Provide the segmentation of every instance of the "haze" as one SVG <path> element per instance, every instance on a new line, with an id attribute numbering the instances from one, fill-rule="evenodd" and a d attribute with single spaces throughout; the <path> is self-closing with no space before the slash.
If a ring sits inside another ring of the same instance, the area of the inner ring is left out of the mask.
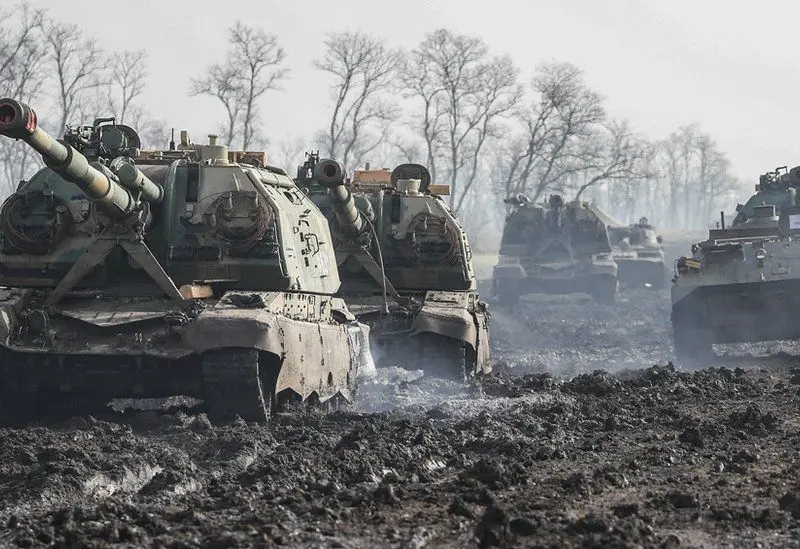
<path id="1" fill-rule="evenodd" d="M 523 70 L 526 81 L 538 62 L 549 60 L 570 61 L 585 70 L 588 83 L 606 96 L 611 114 L 631 119 L 637 130 L 652 138 L 664 137 L 680 125 L 698 121 L 732 160 L 735 174 L 753 182 L 759 173 L 799 158 L 792 116 L 800 91 L 794 25 L 800 15 L 800 4 L 784 1 L 734 4 L 729 2 L 674 0 L 667 2 L 568 0 L 557 2 L 496 0 L 490 3 L 466 0 L 460 2 L 412 0 L 380 4 L 363 0 L 344 0 L 334 4 L 313 0 L 301 2 L 237 0 L 235 5 L 204 0 L 170 2 L 143 0 L 106 11 L 90 0 L 35 1 L 62 21 L 76 23 L 110 49 L 148 49 L 151 79 L 142 102 L 171 126 L 189 129 L 196 141 L 215 128 L 223 113 L 215 99 L 186 97 L 190 78 L 200 76 L 209 63 L 222 60 L 226 46 L 226 28 L 238 19 L 276 34 L 285 48 L 291 73 L 282 90 L 268 93 L 263 102 L 264 133 L 274 142 L 291 137 L 308 137 L 324 123 L 328 107 L 328 80 L 310 65 L 322 55 L 324 34 L 336 30 L 360 30 L 384 34 L 391 44 L 411 48 L 427 33 L 439 27 L 481 36 L 496 53 L 510 53 Z"/>

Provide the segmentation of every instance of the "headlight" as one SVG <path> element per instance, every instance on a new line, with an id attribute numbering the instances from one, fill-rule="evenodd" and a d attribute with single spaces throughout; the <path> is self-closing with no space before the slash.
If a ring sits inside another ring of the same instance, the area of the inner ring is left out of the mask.
<path id="1" fill-rule="evenodd" d="M 759 248 L 755 253 L 755 257 L 759 262 L 763 262 L 766 258 L 767 257 L 767 253 L 765 249 L 761 248 Z"/>

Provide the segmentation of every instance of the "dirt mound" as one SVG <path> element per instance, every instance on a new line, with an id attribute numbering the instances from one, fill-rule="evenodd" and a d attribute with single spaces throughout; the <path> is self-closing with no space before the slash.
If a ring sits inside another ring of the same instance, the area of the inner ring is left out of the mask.
<path id="1" fill-rule="evenodd" d="M 143 412 L 130 418 L 75 418 L 58 425 L 0 431 L 0 546 L 344 547 L 695 547 L 742 546 L 784 547 L 796 541 L 796 518 L 800 516 L 800 488 L 796 486 L 797 359 L 782 355 L 766 365 L 754 356 L 692 372 L 672 362 L 668 329 L 660 313 L 669 308 L 666 293 L 642 292 L 605 310 L 579 297 L 524 300 L 517 311 L 531 331 L 524 346 L 518 331 L 494 333 L 501 363 L 495 376 L 467 384 L 385 374 L 362 388 L 359 407 L 329 414 L 301 410 L 279 416 L 270 426 L 247 424 L 212 425 L 205 416 L 169 410 Z"/>

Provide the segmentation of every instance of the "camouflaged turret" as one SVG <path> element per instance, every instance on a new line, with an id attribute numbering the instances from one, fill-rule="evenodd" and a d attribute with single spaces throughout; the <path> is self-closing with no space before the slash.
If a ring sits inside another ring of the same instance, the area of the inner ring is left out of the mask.
<path id="1" fill-rule="evenodd" d="M 507 305 L 515 303 L 522 295 L 530 293 L 565 293 L 582 292 L 590 294 L 597 302 L 610 303 L 614 301 L 618 289 L 617 266 L 613 258 L 604 214 L 593 204 L 578 201 L 564 202 L 561 195 L 551 195 L 546 204 L 534 204 L 522 196 L 506 200 L 512 209 L 506 219 L 501 242 L 499 262 L 493 269 L 493 294 L 499 302 Z"/>
<path id="2" fill-rule="evenodd" d="M 344 166 L 331 159 L 319 160 L 317 154 L 309 154 L 307 163 L 299 167 L 296 182 L 326 214 L 331 224 L 342 286 L 342 296 L 360 321 L 370 325 L 373 356 L 377 366 L 398 366 L 408 369 L 423 369 L 427 374 L 455 378 L 490 372 L 488 316 L 485 303 L 479 300 L 468 240 L 458 221 L 440 197 L 449 191 L 449 186 L 432 184 L 428 170 L 418 164 L 403 164 L 392 170 L 356 170 L 351 181 L 346 179 Z"/>
<path id="3" fill-rule="evenodd" d="M 340 284 L 328 221 L 282 169 L 267 165 L 264 153 L 231 152 L 211 135 L 207 145 L 194 145 L 184 131 L 180 143 L 162 151 L 142 151 L 137 132 L 110 119 L 98 119 L 93 125 L 67 129 L 64 140 L 58 142 L 40 128 L 33 109 L 9 98 L 0 100 L 0 135 L 22 140 L 41 154 L 47 166 L 19 187 L 0 209 L 0 283 L 5 287 L 0 298 L 0 421 L 24 420 L 50 407 L 62 413 L 106 403 L 110 399 L 183 395 L 199 398 L 214 417 L 263 420 L 285 402 L 306 401 L 335 404 L 353 400 L 359 368 L 370 366 L 367 330 L 335 295 Z"/>

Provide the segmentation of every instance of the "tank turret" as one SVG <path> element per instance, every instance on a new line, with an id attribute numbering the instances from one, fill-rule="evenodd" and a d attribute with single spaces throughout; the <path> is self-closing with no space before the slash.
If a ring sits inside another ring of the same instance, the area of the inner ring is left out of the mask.
<path id="1" fill-rule="evenodd" d="M 181 132 L 181 146 L 155 151 L 143 151 L 136 131 L 109 118 L 96 119 L 92 125 L 68 128 L 59 142 L 39 127 L 34 109 L 13 99 L 0 99 L 0 135 L 22 140 L 43 156 L 46 167 L 24 182 L 0 209 L 0 284 L 9 290 L 0 293 L 0 423 L 37 414 L 47 404 L 83 401 L 103 406 L 109 399 L 182 395 L 203 399 L 207 411 L 216 418 L 265 419 L 286 402 L 309 401 L 334 405 L 352 401 L 359 372 L 371 366 L 367 326 L 358 323 L 337 294 L 340 284 L 328 220 L 282 169 L 266 164 L 266 154 L 249 151 L 230 151 L 212 135 L 207 144 L 192 144 L 187 132 Z"/>

